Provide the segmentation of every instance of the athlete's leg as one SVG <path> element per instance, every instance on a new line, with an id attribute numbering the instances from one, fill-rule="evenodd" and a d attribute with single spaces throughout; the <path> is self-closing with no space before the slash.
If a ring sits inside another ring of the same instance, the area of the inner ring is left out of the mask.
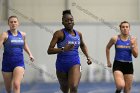
<path id="1" fill-rule="evenodd" d="M 7 93 L 11 93 L 12 83 L 12 72 L 2 72 L 3 77 L 5 86 Z"/>
<path id="2" fill-rule="evenodd" d="M 116 93 L 120 93 L 123 88 L 124 90 L 125 84 L 124 77 L 122 72 L 118 70 L 115 70 L 117 71 L 113 71 L 115 72 L 113 73 L 116 86 Z"/>
<path id="3" fill-rule="evenodd" d="M 124 93 L 131 93 L 131 88 L 133 80 L 133 74 L 125 74 L 124 76 L 125 84 Z"/>
<path id="4" fill-rule="evenodd" d="M 58 71 L 56 72 L 58 80 L 60 85 L 60 89 L 61 89 L 63 93 L 68 93 L 69 89 L 68 84 L 68 74 L 66 73 L 60 72 Z"/>
<path id="5" fill-rule="evenodd" d="M 24 72 L 24 68 L 23 67 L 19 67 L 19 66 L 15 68 L 13 72 L 13 85 L 14 93 L 20 93 L 20 87 L 21 81 L 23 78 Z"/>
<path id="6" fill-rule="evenodd" d="M 79 82 L 81 77 L 80 66 L 79 64 L 75 65 L 70 69 L 68 76 L 68 80 L 70 89 L 70 93 L 77 93 L 77 90 Z"/>

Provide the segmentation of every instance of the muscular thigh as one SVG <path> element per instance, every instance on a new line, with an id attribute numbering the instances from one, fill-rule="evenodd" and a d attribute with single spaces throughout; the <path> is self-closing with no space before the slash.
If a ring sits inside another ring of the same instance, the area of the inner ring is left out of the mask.
<path id="1" fill-rule="evenodd" d="M 24 68 L 20 66 L 18 66 L 14 68 L 13 73 L 13 81 L 21 81 L 23 79 L 24 73 Z"/>
<path id="2" fill-rule="evenodd" d="M 114 74 L 113 72 L 115 82 L 117 85 L 122 84 L 124 84 L 124 77 L 122 72 L 118 70 L 116 70 L 115 72 L 114 70 Z"/>
<path id="3" fill-rule="evenodd" d="M 5 84 L 10 84 L 12 81 L 12 72 L 2 72 L 3 77 Z"/>
<path id="4" fill-rule="evenodd" d="M 133 74 L 125 74 L 124 77 L 126 87 L 131 87 L 133 80 Z"/>
<path id="5" fill-rule="evenodd" d="M 67 86 L 68 84 L 68 73 L 60 72 L 61 71 L 56 71 L 57 77 L 59 82 L 61 86 Z"/>
<path id="6" fill-rule="evenodd" d="M 69 83 L 72 84 L 76 84 L 76 86 L 79 82 L 81 77 L 80 66 L 79 64 L 75 65 L 74 65 L 70 70 L 68 74 Z"/>

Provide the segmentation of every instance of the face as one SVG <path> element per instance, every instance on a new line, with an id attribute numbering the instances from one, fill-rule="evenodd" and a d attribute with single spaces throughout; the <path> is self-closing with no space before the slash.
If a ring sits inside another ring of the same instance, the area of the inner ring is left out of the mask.
<path id="1" fill-rule="evenodd" d="M 120 31 L 121 29 L 121 34 L 125 35 L 129 35 L 130 29 L 130 27 L 128 23 L 123 23 L 122 25 L 121 23 Z"/>
<path id="2" fill-rule="evenodd" d="M 70 30 L 73 29 L 74 24 L 74 20 L 72 15 L 68 14 L 64 16 L 62 21 L 64 22 L 62 22 L 65 28 Z"/>
<path id="3" fill-rule="evenodd" d="M 10 28 L 10 30 L 16 30 L 19 25 L 18 19 L 13 17 L 14 18 L 10 18 L 8 22 L 8 24 Z"/>

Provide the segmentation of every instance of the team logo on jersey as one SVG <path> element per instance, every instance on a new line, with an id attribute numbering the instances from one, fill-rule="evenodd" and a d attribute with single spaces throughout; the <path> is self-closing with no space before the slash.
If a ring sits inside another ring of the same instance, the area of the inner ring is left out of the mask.
<path id="1" fill-rule="evenodd" d="M 75 44 L 80 44 L 80 41 L 68 41 L 68 44 L 72 44 L 77 45 Z"/>
<path id="2" fill-rule="evenodd" d="M 117 44 L 116 48 L 132 48 L 130 46 L 118 45 Z"/>
<path id="3" fill-rule="evenodd" d="M 11 40 L 11 43 L 23 43 L 25 41 L 21 40 Z"/>

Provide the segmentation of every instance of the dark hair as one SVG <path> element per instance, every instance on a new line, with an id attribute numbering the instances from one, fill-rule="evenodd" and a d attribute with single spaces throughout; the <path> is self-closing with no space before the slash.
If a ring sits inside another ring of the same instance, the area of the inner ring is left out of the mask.
<path id="1" fill-rule="evenodd" d="M 71 16 L 71 11 L 69 10 L 64 10 L 62 15 L 64 16 L 66 14 L 70 14 Z"/>
<path id="2" fill-rule="evenodd" d="M 128 21 L 122 21 L 119 26 L 121 29 L 122 24 L 124 23 L 128 23 L 130 28 L 130 25 Z"/>
<path id="3" fill-rule="evenodd" d="M 18 17 L 13 15 L 14 16 L 10 16 L 8 19 L 8 24 L 9 22 L 9 20 L 12 18 L 17 18 L 18 20 Z"/>
<path id="4" fill-rule="evenodd" d="M 62 14 L 63 16 L 62 17 L 62 21 L 65 16 L 66 15 L 71 15 L 72 17 L 71 10 L 64 10 Z"/>

